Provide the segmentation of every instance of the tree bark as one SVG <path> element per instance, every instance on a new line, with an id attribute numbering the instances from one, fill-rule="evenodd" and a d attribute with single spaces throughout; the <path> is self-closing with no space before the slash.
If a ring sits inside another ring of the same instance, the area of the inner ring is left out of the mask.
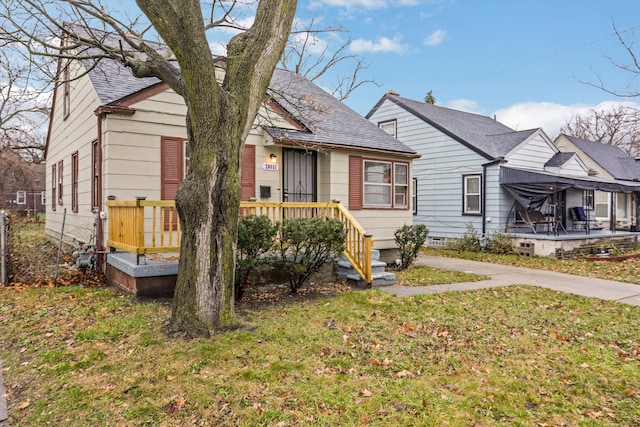
<path id="1" fill-rule="evenodd" d="M 137 0 L 138 4 L 175 55 L 180 67 L 180 80 L 163 64 L 156 67 L 157 73 L 170 72 L 163 80 L 184 97 L 187 108 L 187 126 L 191 155 L 189 172 L 178 191 L 176 201 L 182 232 L 180 259 L 170 329 L 174 332 L 183 332 L 190 336 L 207 336 L 212 332 L 234 326 L 234 285 L 235 257 L 240 196 L 240 155 L 276 65 L 284 49 L 295 13 L 296 0 L 261 0 L 258 6 L 254 25 L 248 31 L 235 36 L 229 43 L 226 75 L 221 85 L 216 79 L 214 63 L 203 28 L 203 19 L 199 0 L 168 1 L 164 0 Z"/>

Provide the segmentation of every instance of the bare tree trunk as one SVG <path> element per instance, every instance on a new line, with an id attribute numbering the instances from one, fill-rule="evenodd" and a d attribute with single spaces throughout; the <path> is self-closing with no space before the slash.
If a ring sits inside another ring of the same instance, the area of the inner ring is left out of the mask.
<path id="1" fill-rule="evenodd" d="M 164 0 L 138 0 L 138 4 L 173 51 L 180 65 L 180 76 L 174 80 L 172 70 L 167 70 L 166 82 L 184 97 L 188 109 L 187 124 L 191 155 L 189 172 L 178 191 L 176 200 L 182 231 L 180 260 L 170 330 L 194 336 L 208 336 L 211 332 L 232 327 L 234 320 L 234 281 L 238 218 L 240 198 L 240 153 L 259 108 L 276 65 L 284 49 L 295 13 L 296 0 L 261 0 L 257 9 L 255 22 L 251 29 L 234 37 L 229 43 L 226 75 L 221 86 L 216 80 L 213 58 L 201 25 L 202 18 L 199 0 L 186 0 L 174 9 L 171 3 Z"/>

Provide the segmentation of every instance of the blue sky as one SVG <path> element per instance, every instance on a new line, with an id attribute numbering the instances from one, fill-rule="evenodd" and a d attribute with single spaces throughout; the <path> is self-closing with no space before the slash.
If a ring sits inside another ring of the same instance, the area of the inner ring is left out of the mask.
<path id="1" fill-rule="evenodd" d="M 605 56 L 609 56 L 621 62 L 628 63 L 629 57 L 614 34 L 613 23 L 625 37 L 632 37 L 634 31 L 640 44 L 640 1 L 592 0 L 457 0 L 313 0 L 299 2 L 298 15 L 302 20 L 310 16 L 327 23 L 335 20 L 350 31 L 353 52 L 363 57 L 369 66 L 364 75 L 383 84 L 380 88 L 370 85 L 360 89 L 345 102 L 361 114 L 365 114 L 387 90 L 394 89 L 403 97 L 422 100 L 428 90 L 432 90 L 438 105 L 489 115 L 516 129 L 543 127 L 551 137 L 573 112 L 584 112 L 610 101 L 618 102 L 622 100 L 580 81 L 597 83 L 599 75 L 612 89 L 624 88 L 629 82 L 631 74 L 620 72 Z"/>
<path id="2" fill-rule="evenodd" d="M 614 34 L 613 23 L 625 38 L 632 41 L 634 32 L 640 45 L 640 0 L 299 0 L 296 18 L 304 22 L 312 19 L 321 27 L 337 23 L 349 32 L 318 35 L 316 49 L 327 48 L 330 53 L 350 38 L 352 42 L 348 52 L 362 58 L 369 66 L 360 76 L 367 79 L 375 79 L 382 87 L 370 84 L 360 88 L 344 102 L 364 116 L 387 91 L 393 89 L 404 97 L 423 100 L 427 91 L 432 90 L 438 105 L 490 116 L 496 115 L 499 121 L 518 130 L 542 127 L 552 138 L 571 116 L 622 101 L 640 103 L 640 99 L 620 99 L 583 82 L 597 83 L 599 76 L 609 88 L 620 89 L 628 85 L 631 75 L 613 66 L 607 56 L 626 64 L 630 58 Z M 211 37 L 213 53 L 224 54 L 224 43 L 233 32 L 223 31 Z M 320 85 L 329 89 L 336 73 L 348 74 L 353 64 L 347 62 L 341 70 L 339 66 Z M 131 0 L 112 0 L 106 3 L 117 8 L 117 4 L 130 13 L 137 9 Z M 250 26 L 254 8 L 249 6 L 238 21 Z M 640 92 L 640 81 L 635 81 L 635 89 Z"/>

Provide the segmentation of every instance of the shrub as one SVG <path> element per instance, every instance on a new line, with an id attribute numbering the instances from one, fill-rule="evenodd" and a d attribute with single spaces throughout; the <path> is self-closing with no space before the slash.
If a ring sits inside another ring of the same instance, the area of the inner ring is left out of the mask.
<path id="1" fill-rule="evenodd" d="M 280 239 L 278 247 L 282 260 L 282 264 L 290 285 L 291 292 L 295 293 L 313 274 L 317 272 L 327 263 L 333 260 L 334 256 L 343 252 L 346 238 L 346 234 L 342 222 L 336 219 L 314 218 L 298 218 L 280 223 Z"/>
<path id="2" fill-rule="evenodd" d="M 420 249 L 423 245 L 428 235 L 428 228 L 423 224 L 417 224 L 415 225 L 405 225 L 394 231 L 395 241 L 399 250 L 401 263 L 400 268 L 405 269 L 409 267 L 416 258 Z"/>
<path id="3" fill-rule="evenodd" d="M 463 237 L 453 240 L 449 245 L 450 249 L 462 252 L 480 252 L 482 248 L 481 242 L 477 231 L 473 226 L 473 224 L 469 222 L 466 226 L 467 230 L 463 236 Z"/>
<path id="4" fill-rule="evenodd" d="M 494 254 L 510 254 L 514 253 L 514 247 L 512 239 L 507 235 L 498 230 L 494 230 L 496 231 L 490 232 L 487 238 L 487 251 Z"/>
<path id="5" fill-rule="evenodd" d="M 264 216 L 249 215 L 242 218 L 238 225 L 237 259 L 236 263 L 235 284 L 235 298 L 239 300 L 243 297 L 244 286 L 261 263 L 265 261 L 264 255 L 273 247 L 274 240 L 277 230 L 268 217 Z"/>

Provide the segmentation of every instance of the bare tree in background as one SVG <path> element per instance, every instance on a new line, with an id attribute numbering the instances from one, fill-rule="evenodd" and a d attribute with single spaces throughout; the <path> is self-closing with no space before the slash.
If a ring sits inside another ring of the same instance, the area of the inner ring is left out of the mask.
<path id="1" fill-rule="evenodd" d="M 198 0 L 137 0 L 137 4 L 152 26 L 145 26 L 140 17 L 126 22 L 108 11 L 103 2 L 87 0 L 1 0 L 2 37 L 21 43 L 34 54 L 45 54 L 55 47 L 60 49 L 56 55 L 64 61 L 99 61 L 107 58 L 121 62 L 137 77 L 157 77 L 184 98 L 187 109 L 187 131 L 191 152 L 189 173 L 177 192 L 176 201 L 182 232 L 180 260 L 170 328 L 194 336 L 208 336 L 212 331 L 231 327 L 234 323 L 233 297 L 237 227 L 240 199 L 240 154 L 265 94 L 275 68 L 284 50 L 291 28 L 297 4 L 296 0 L 260 0 L 256 4 L 254 25 L 231 38 L 227 46 L 226 72 L 222 83 L 217 80 L 212 52 L 207 37 L 207 31 L 222 27 L 238 27 L 234 12 L 240 1 L 217 0 L 202 3 Z M 154 29 L 160 37 L 164 48 L 144 40 Z M 85 28 L 98 28 L 105 31 L 76 31 L 77 26 L 64 25 L 67 20 Z M 64 44 L 55 44 L 56 37 L 61 37 Z M 117 35 L 118 42 L 113 44 L 113 34 Z"/>
<path id="2" fill-rule="evenodd" d="M 24 56 L 24 50 L 17 45 L 5 41 L 0 48 L 0 148 L 11 150 L 27 161 L 38 163 L 44 160 L 44 151 L 46 126 L 49 116 L 49 111 L 51 88 L 53 80 L 31 61 Z"/>
<path id="3" fill-rule="evenodd" d="M 617 97 L 630 98 L 635 98 L 640 97 L 640 88 L 639 84 L 640 74 L 640 64 L 637 49 L 634 45 L 635 39 L 635 28 L 623 31 L 619 31 L 614 22 L 612 24 L 615 34 L 624 50 L 626 60 L 620 60 L 608 55 L 604 56 L 610 61 L 612 65 L 628 75 L 628 79 L 627 84 L 623 87 L 617 88 L 613 88 L 601 75 L 596 73 L 597 78 L 597 82 L 582 82 L 600 89 Z"/>
<path id="4" fill-rule="evenodd" d="M 291 36 L 280 61 L 280 66 L 287 70 L 294 71 L 312 81 L 318 83 L 320 79 L 328 79 L 325 86 L 329 86 L 329 92 L 340 101 L 344 101 L 357 89 L 366 84 L 373 84 L 379 87 L 382 86 L 373 79 L 362 78 L 362 73 L 368 66 L 361 57 L 348 51 L 352 42 L 350 38 L 340 44 L 335 49 L 326 41 L 319 36 L 327 35 L 334 39 L 337 34 L 348 32 L 341 25 L 332 25 L 322 28 L 318 28 L 314 19 L 307 21 L 295 21 Z M 327 75 L 334 72 L 338 66 L 347 64 L 348 73 L 344 74 L 337 73 L 333 78 L 333 83 Z"/>
<path id="5" fill-rule="evenodd" d="M 616 146 L 620 148 L 630 155 L 636 155 L 640 154 L 640 110 L 630 106 L 620 105 L 616 105 L 610 108 L 592 109 L 588 114 L 575 115 L 570 118 L 560 130 L 560 132 L 566 134 L 579 138 L 611 145 Z"/>

